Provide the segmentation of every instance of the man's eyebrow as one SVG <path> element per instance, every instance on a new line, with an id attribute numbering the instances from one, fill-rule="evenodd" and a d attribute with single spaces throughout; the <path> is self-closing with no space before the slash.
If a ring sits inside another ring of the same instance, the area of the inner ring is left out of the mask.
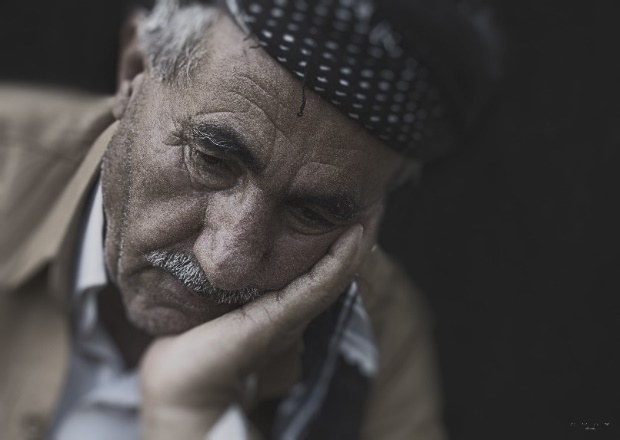
<path id="1" fill-rule="evenodd" d="M 199 142 L 208 142 L 210 147 L 227 156 L 233 156 L 237 158 L 254 172 L 258 173 L 262 168 L 248 146 L 242 141 L 240 137 L 232 128 L 225 126 L 208 123 L 203 123 L 190 126 L 189 134 L 192 139 Z"/>
<path id="2" fill-rule="evenodd" d="M 328 211 L 339 221 L 350 221 L 355 219 L 359 214 L 361 209 L 356 201 L 350 196 L 346 194 L 327 195 L 321 194 L 305 194 L 296 196 L 293 200 L 292 203 L 296 205 L 316 205 Z"/>

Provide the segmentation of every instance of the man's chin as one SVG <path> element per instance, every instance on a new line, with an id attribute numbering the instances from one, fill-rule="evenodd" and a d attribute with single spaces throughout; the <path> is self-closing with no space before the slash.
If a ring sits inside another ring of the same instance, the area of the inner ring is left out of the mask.
<path id="1" fill-rule="evenodd" d="M 236 305 L 221 304 L 209 298 L 199 296 L 190 291 L 169 274 L 160 270 L 143 272 L 133 285 L 121 290 L 129 320 L 134 326 L 151 335 L 158 336 L 177 334 L 212 320 L 234 309 Z"/>
<path id="2" fill-rule="evenodd" d="M 136 307 L 131 307 L 138 304 L 133 304 L 127 309 L 129 321 L 136 327 L 152 336 L 162 336 L 179 334 L 212 320 L 228 312 L 233 307 L 220 305 L 207 310 L 185 310 L 181 307 L 173 305 L 152 305 Z"/>

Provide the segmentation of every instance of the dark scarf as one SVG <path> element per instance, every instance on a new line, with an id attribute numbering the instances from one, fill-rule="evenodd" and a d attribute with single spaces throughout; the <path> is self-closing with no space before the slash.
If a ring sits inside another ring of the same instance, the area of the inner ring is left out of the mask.
<path id="1" fill-rule="evenodd" d="M 356 283 L 352 283 L 348 291 L 341 295 L 337 302 L 309 325 L 304 335 L 303 378 L 279 404 L 273 428 L 273 438 L 279 440 L 320 439 L 324 440 L 333 439 L 345 440 L 358 438 L 370 381 L 377 369 L 377 354 L 368 317 L 362 305 Z"/>

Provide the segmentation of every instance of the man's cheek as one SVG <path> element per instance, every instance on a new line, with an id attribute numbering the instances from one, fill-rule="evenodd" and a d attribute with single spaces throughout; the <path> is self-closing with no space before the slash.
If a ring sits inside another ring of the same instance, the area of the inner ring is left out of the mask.
<path id="1" fill-rule="evenodd" d="M 182 146 L 161 145 L 150 149 L 142 156 L 140 171 L 136 172 L 130 204 L 130 213 L 127 226 L 131 233 L 127 245 L 144 252 L 178 244 L 199 232 L 203 222 L 205 206 L 205 194 L 194 189 L 182 164 Z"/>
<path id="2" fill-rule="evenodd" d="M 261 286 L 270 286 L 266 290 L 280 290 L 300 276 L 306 273 L 327 253 L 331 246 L 340 235 L 344 229 L 340 228 L 325 234 L 313 235 L 305 235 L 286 232 L 279 235 L 274 244 L 271 258 L 261 280 Z"/>
<path id="3" fill-rule="evenodd" d="M 180 247 L 184 250 L 191 249 L 191 243 L 199 233 L 203 225 L 204 211 L 204 200 L 199 198 L 186 196 L 184 197 L 174 197 L 165 199 L 161 197 L 151 200 L 146 200 L 139 204 L 139 208 L 133 214 L 128 227 L 131 236 L 127 237 L 127 245 L 138 252 L 143 253 L 169 247 Z"/>
<path id="4" fill-rule="evenodd" d="M 184 145 L 168 145 L 162 135 L 156 135 L 146 144 L 138 147 L 133 159 L 134 191 L 137 197 L 156 197 L 160 194 L 164 197 L 180 195 L 191 190 L 191 182 L 184 161 Z"/>

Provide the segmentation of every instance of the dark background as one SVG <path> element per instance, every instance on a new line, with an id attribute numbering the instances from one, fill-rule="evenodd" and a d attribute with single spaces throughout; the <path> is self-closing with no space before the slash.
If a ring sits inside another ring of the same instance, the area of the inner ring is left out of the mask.
<path id="1" fill-rule="evenodd" d="M 497 16 L 504 31 L 508 56 L 504 81 L 479 133 L 462 150 L 426 171 L 420 188 L 406 188 L 392 197 L 381 241 L 400 259 L 426 293 L 434 312 L 448 429 L 453 439 L 527 439 L 620 438 L 620 301 L 620 218 L 616 193 L 620 185 L 620 126 L 617 122 L 620 115 L 620 3 L 615 1 L 507 0 L 496 3 Z M 53 2 L 4 1 L 0 9 L 0 79 L 64 84 L 100 93 L 113 92 L 119 27 L 127 9 L 122 0 L 57 0 Z M 610 423 L 610 428 L 590 431 L 583 424 Z"/>

